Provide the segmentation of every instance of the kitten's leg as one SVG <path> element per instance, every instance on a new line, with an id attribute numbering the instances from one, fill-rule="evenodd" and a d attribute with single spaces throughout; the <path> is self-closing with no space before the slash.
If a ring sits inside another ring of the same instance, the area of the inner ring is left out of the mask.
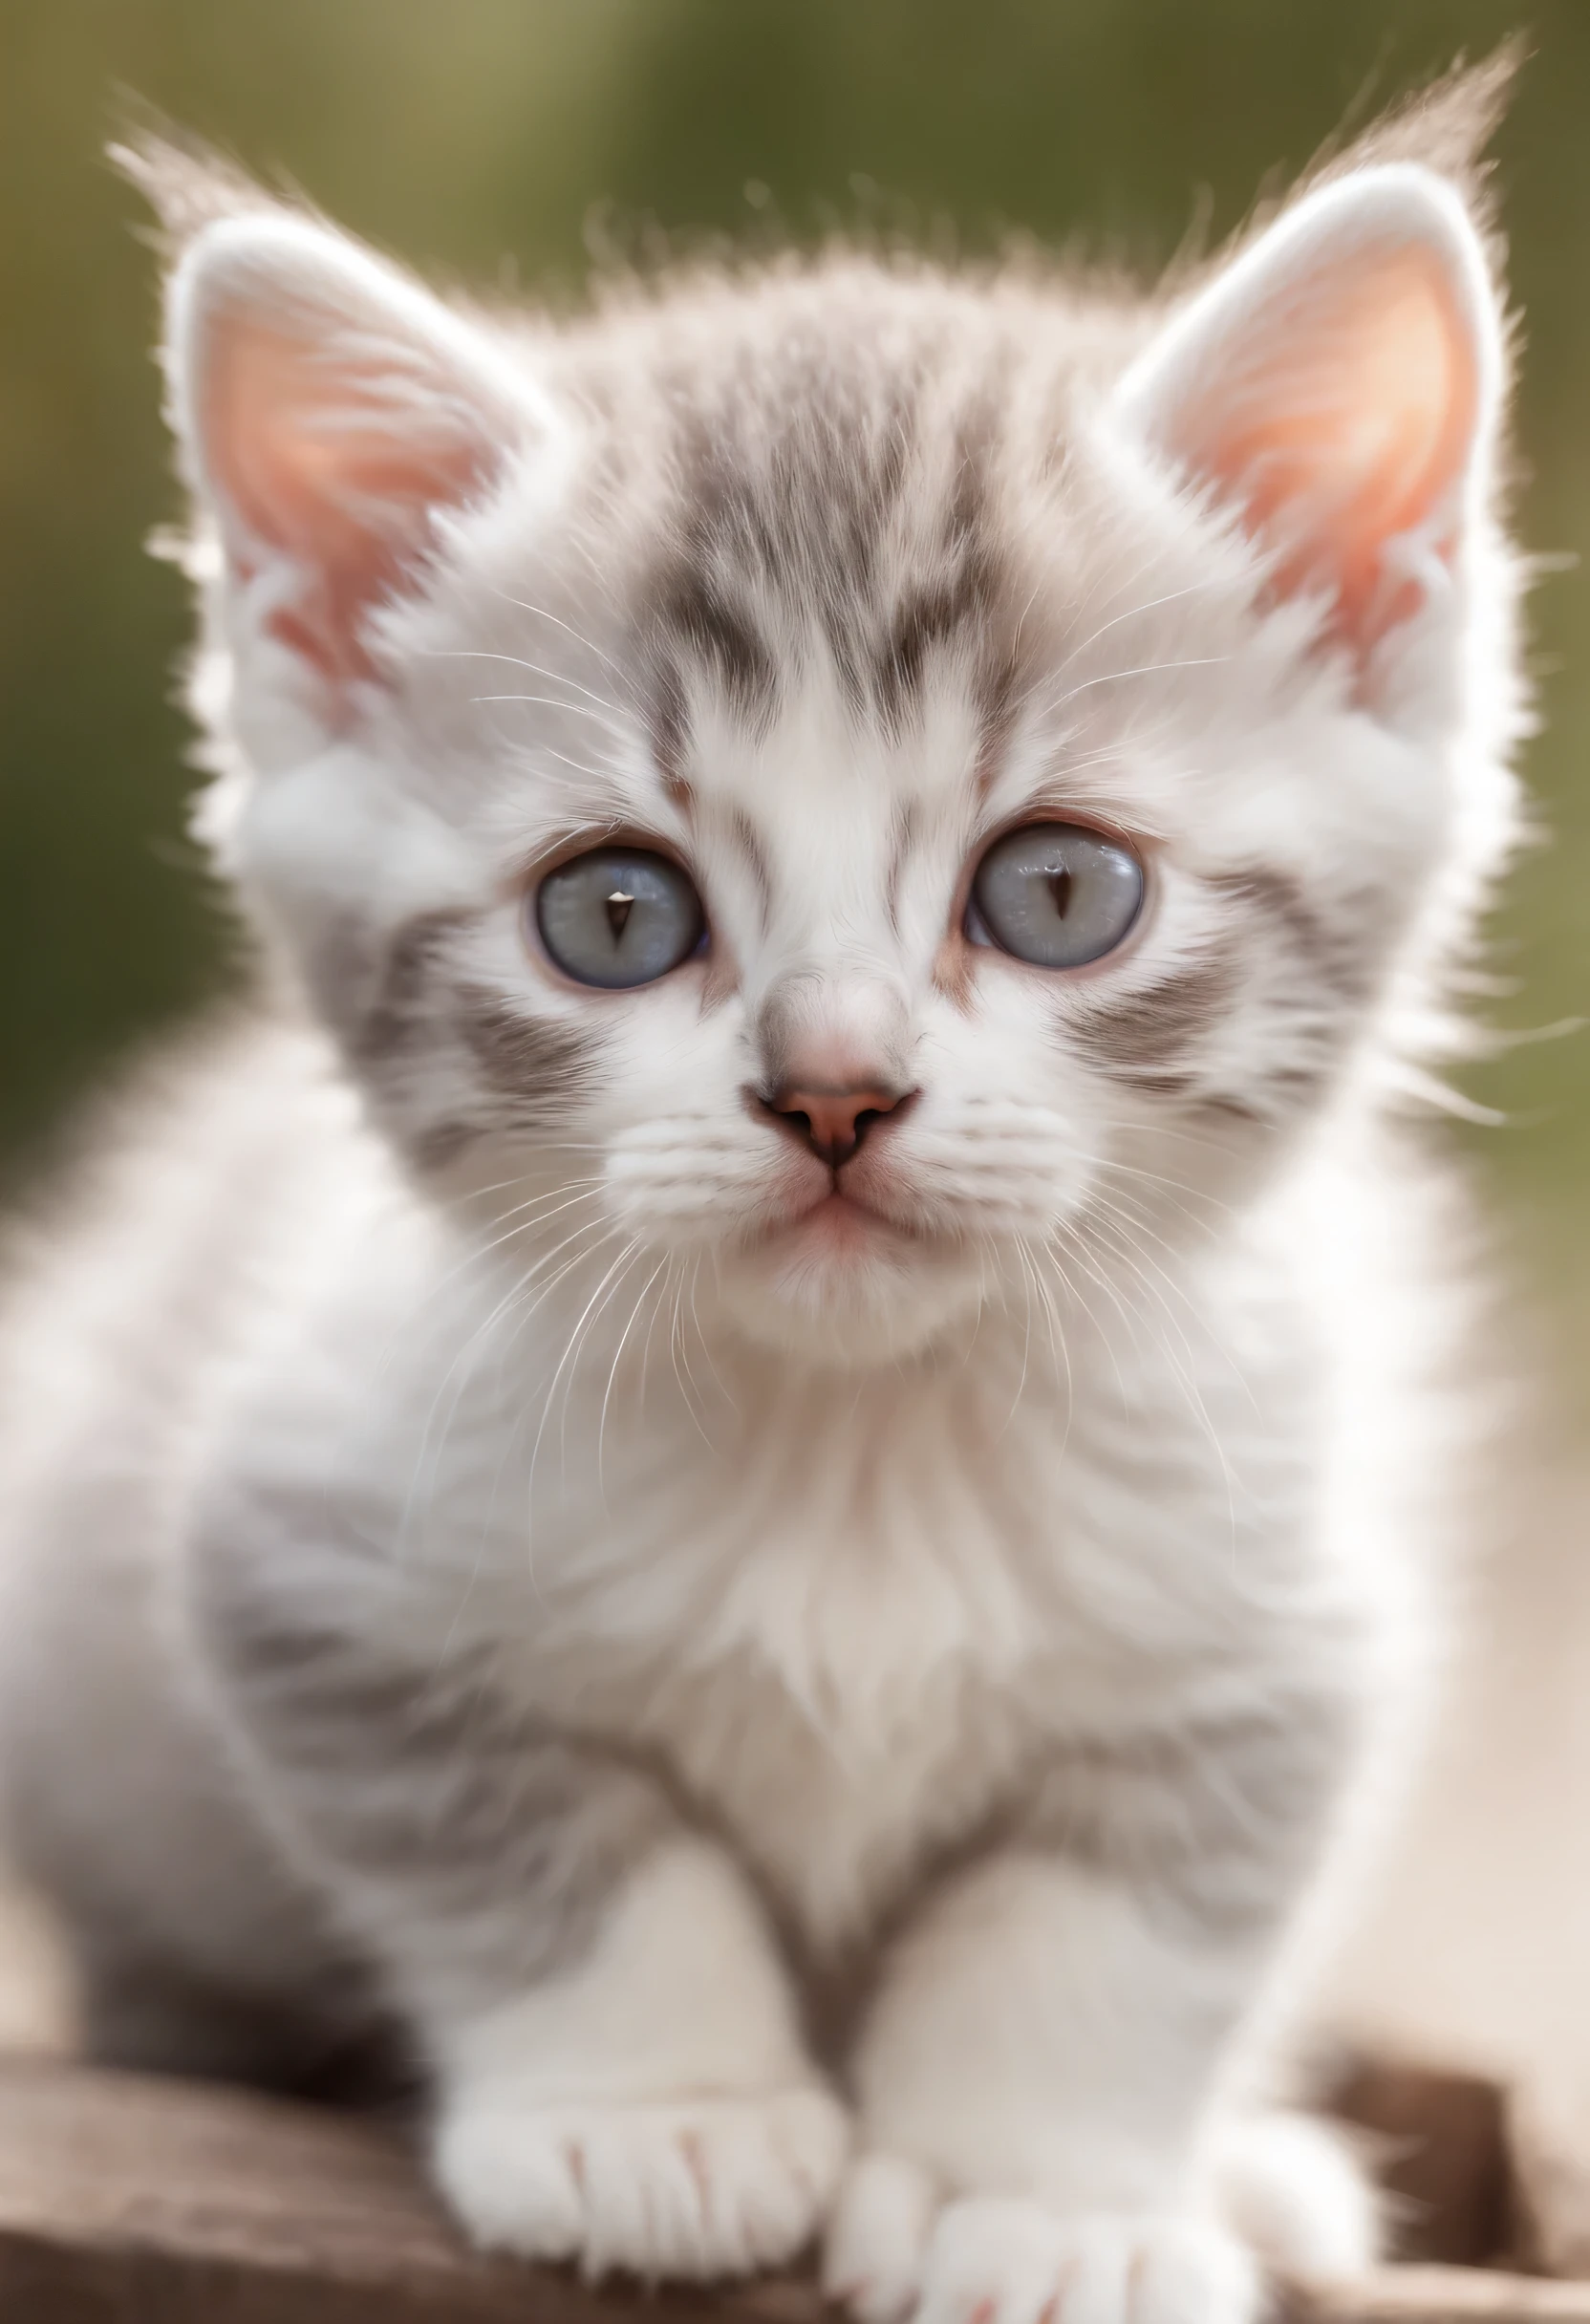
<path id="1" fill-rule="evenodd" d="M 278 1561 L 216 1561 L 201 1614 L 240 1756 L 269 1819 L 371 1957 L 435 2078 L 433 2154 L 437 2176 L 461 2218 L 481 2241 L 538 2257 L 577 2259 L 590 2273 L 619 2267 L 652 2277 L 725 2275 L 783 2261 L 806 2245 L 825 2213 L 845 2156 L 847 2119 L 803 2050 L 790 1986 L 753 1892 L 726 1852 L 686 1826 L 655 1773 L 510 1713 L 479 1668 L 422 1670 L 381 1656 L 369 1628 L 333 1628 L 283 1597 Z"/>
<path id="2" fill-rule="evenodd" d="M 651 1855 L 616 1895 L 587 1957 L 520 1996 L 457 2021 L 438 2045 L 443 2093 L 435 2143 L 437 2175 L 457 2208 L 481 2240 L 546 2257 L 578 2258 L 589 2274 L 622 2267 L 652 2276 L 709 2277 L 778 2263 L 802 2249 L 827 2212 L 848 2142 L 844 2117 L 802 2055 L 783 1973 L 733 1865 L 708 1842 L 680 1839 Z"/>
<path id="3" fill-rule="evenodd" d="M 1073 1854 L 1043 1839 L 1043 1813 L 1031 1816 L 1032 1840 L 987 1855 L 950 1877 L 917 1912 L 888 1959 L 853 2060 L 861 2145 L 837 2208 L 826 2254 L 828 2287 L 869 2324 L 886 2324 L 914 2310 L 923 2324 L 967 2324 L 981 2312 L 1005 2324 L 1242 2324 L 1257 2312 L 1260 2286 L 1251 2244 L 1230 2229 L 1215 2184 L 1216 2092 L 1233 2039 L 1258 1995 L 1279 1926 L 1317 1851 L 1335 1753 L 1290 1734 L 1254 1767 L 1203 1755 L 1196 1793 L 1173 1764 L 1128 1766 L 1113 1795 L 1096 1763 L 1049 1830 L 1073 1836 Z M 1344 2200 L 1342 2171 L 1313 2183 L 1355 2232 L 1315 2234 L 1312 2250 L 1340 2266 L 1364 2260 L 1368 2209 Z M 1307 2221 L 1291 2220 L 1289 2248 L 1309 2249 Z M 1309 2184 L 1293 2171 L 1287 2188 L 1308 2208 Z"/>

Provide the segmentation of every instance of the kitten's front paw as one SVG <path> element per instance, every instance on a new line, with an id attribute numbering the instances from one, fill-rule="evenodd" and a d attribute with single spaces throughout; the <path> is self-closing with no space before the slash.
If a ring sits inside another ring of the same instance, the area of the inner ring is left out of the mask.
<path id="1" fill-rule="evenodd" d="M 846 2179 L 824 2258 L 826 2288 L 866 2324 L 1252 2324 L 1261 2306 L 1260 2280 L 1253 2258 L 1234 2237 L 1202 2220 L 1168 2215 L 1063 2215 L 1026 2199 L 977 2196 L 953 2200 L 938 2210 L 926 2176 L 894 2157 L 863 2157 Z"/>
<path id="2" fill-rule="evenodd" d="M 825 2216 L 843 2165 L 849 2140 L 847 2117 L 826 2091 L 800 2086 L 760 2098 L 691 2098 L 675 2101 L 515 2106 L 501 2097 L 462 2097 L 442 2115 L 433 2156 L 438 2182 L 467 2229 L 482 2245 L 545 2260 L 575 2260 L 589 2278 L 622 2270 L 651 2280 L 740 2275 L 791 2259 L 810 2239 Z"/>
<path id="3" fill-rule="evenodd" d="M 1226 2222 L 1275 2272 L 1294 2278 L 1325 2280 L 1350 2278 L 1366 2270 L 1380 2254 L 1380 2207 L 1369 2178 L 1339 2128 L 1301 2114 L 1277 2113 L 1241 2118 L 1225 2125 L 1212 2157 L 1213 2195 Z"/>

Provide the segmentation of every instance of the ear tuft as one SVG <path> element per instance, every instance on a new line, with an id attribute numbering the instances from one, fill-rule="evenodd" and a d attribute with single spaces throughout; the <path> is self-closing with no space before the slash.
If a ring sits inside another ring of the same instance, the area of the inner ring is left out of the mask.
<path id="1" fill-rule="evenodd" d="M 234 163 L 195 139 L 169 128 L 130 130 L 126 142 L 113 142 L 107 149 L 107 159 L 140 194 L 160 224 L 156 240 L 172 265 L 198 232 L 223 219 L 280 211 L 286 206 L 260 188 Z"/>
<path id="2" fill-rule="evenodd" d="M 1343 177 L 1303 199 L 1173 319 L 1121 384 L 1120 406 L 1135 429 L 1237 514 L 1270 554 L 1273 586 L 1279 593 L 1319 592 L 1331 600 L 1335 632 L 1362 654 L 1418 607 L 1437 572 L 1454 564 L 1484 466 L 1500 392 L 1501 331 L 1482 248 L 1456 189 L 1419 164 L 1386 163 Z"/>
<path id="3" fill-rule="evenodd" d="M 531 388 L 492 342 L 414 282 L 327 226 L 280 207 L 211 216 L 187 245 L 167 286 L 167 362 L 173 418 L 196 489 L 217 520 L 230 582 L 256 605 L 263 625 L 335 688 L 371 673 L 367 617 L 382 597 L 410 578 L 433 549 L 435 515 L 479 498 L 497 479 L 516 447 L 533 434 L 539 412 Z"/>
<path id="4" fill-rule="evenodd" d="M 1455 189 L 1483 232 L 1490 221 L 1488 148 L 1502 120 L 1529 50 L 1525 36 L 1514 32 L 1476 64 L 1459 57 L 1447 72 L 1394 105 L 1342 149 L 1327 145 L 1303 181 L 1308 187 L 1388 163 L 1418 163 Z"/>

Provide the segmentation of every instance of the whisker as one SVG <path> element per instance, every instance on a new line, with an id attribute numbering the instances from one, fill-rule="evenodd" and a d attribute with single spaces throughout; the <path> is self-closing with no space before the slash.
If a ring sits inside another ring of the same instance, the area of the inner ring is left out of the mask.
<path id="1" fill-rule="evenodd" d="M 557 698 L 527 694 L 482 694 L 471 698 L 476 705 L 507 704 L 552 707 L 565 712 L 609 722 L 608 713 L 583 704 L 563 700 Z"/>
<path id="2" fill-rule="evenodd" d="M 565 1386 L 559 1419 L 559 1473 L 567 1482 L 568 1469 L 568 1424 L 575 1374 L 581 1355 L 593 1340 L 598 1321 L 613 1301 L 643 1247 L 638 1238 L 631 1237 L 604 1280 L 607 1285 L 577 1325 L 568 1378 Z M 607 1514 L 601 1441 L 599 1434 L 595 1475 L 599 1501 Z M 605 1423 L 606 1397 L 601 1414 Z"/>
<path id="3" fill-rule="evenodd" d="M 639 1293 L 615 1347 L 600 1409 L 596 1452 L 596 1472 L 600 1488 L 604 1474 L 605 1436 L 610 1404 L 626 1345 L 648 1294 L 668 1264 L 665 1257 L 660 1260 Z M 644 1354 L 642 1380 L 644 1383 Z"/>
<path id="4" fill-rule="evenodd" d="M 577 643 L 594 655 L 623 681 L 627 681 L 629 675 L 620 663 L 593 639 L 548 609 L 535 606 L 502 590 L 493 592 L 505 603 L 536 618 L 550 622 L 561 629 Z"/>
<path id="5" fill-rule="evenodd" d="M 482 649 L 448 649 L 433 648 L 424 650 L 428 658 L 466 658 L 490 660 L 570 686 L 615 720 L 622 720 L 626 715 L 623 705 L 587 687 L 565 672 L 536 663 L 526 657 L 501 651 Z"/>
<path id="6" fill-rule="evenodd" d="M 484 1319 L 472 1329 L 462 1347 L 454 1356 L 434 1393 L 422 1428 L 399 1527 L 399 1539 L 406 1538 L 420 1483 L 429 1464 L 433 1475 L 440 1461 L 465 1388 L 472 1375 L 481 1346 L 504 1315 L 522 1302 L 540 1272 L 562 1253 L 592 1232 L 599 1220 L 576 1228 L 523 1276 L 513 1280 Z M 443 1398 L 453 1389 L 433 1452 L 432 1436 Z M 616 1231 L 609 1227 L 606 1237 Z"/>
<path id="7" fill-rule="evenodd" d="M 558 1388 L 581 1338 L 585 1324 L 607 1284 L 629 1253 L 638 1247 L 632 1239 L 609 1268 L 587 1302 L 563 1350 L 547 1389 L 540 1421 L 531 1452 L 526 1489 L 527 1496 L 533 1503 L 534 1478 L 547 1426 Z M 567 1413 L 567 1397 L 564 1408 Z"/>
<path id="8" fill-rule="evenodd" d="M 1081 681 L 1056 699 L 1049 707 L 1057 711 L 1094 687 L 1141 676 L 1155 675 L 1194 667 L 1217 666 L 1232 660 L 1230 654 L 1184 657 L 1110 671 Z"/>
<path id="9" fill-rule="evenodd" d="M 1134 603 L 1096 628 L 1090 635 L 1068 652 L 1061 666 L 1061 676 L 1077 661 L 1101 637 L 1123 623 L 1215 586 L 1218 576 L 1210 575 L 1151 599 Z M 1157 560 L 1157 550 L 1142 563 L 1127 582 L 1120 585 L 1115 593 L 1119 594 Z"/>
<path id="10" fill-rule="evenodd" d="M 1236 1507 L 1236 1480 L 1223 1441 L 1212 1419 L 1197 1381 L 1193 1350 L 1163 1293 L 1130 1253 L 1109 1237 L 1116 1259 L 1127 1267 L 1156 1305 L 1179 1342 L 1186 1360 L 1184 1364 L 1167 1340 L 1161 1340 L 1161 1351 L 1170 1363 L 1191 1409 L 1218 1461 L 1226 1489 L 1234 1555 L 1238 1534 Z M 1148 1262 L 1168 1285 L 1171 1280 L 1148 1259 Z M 1235 1376 L 1245 1385 L 1244 1377 L 1238 1369 Z"/>

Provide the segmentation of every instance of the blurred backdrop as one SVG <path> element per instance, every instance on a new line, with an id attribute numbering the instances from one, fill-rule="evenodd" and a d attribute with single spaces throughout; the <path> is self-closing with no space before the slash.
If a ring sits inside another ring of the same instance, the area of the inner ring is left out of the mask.
<path id="1" fill-rule="evenodd" d="M 1528 338 L 1522 404 L 1525 540 L 1555 562 L 1533 605 L 1533 643 L 1547 721 L 1528 770 L 1555 844 L 1521 866 L 1495 927 L 1499 1023 L 1538 1029 L 1588 1007 L 1579 897 L 1590 875 L 1590 572 L 1563 562 L 1590 538 L 1590 7 L 1570 0 L 30 0 L 0 3 L 0 1181 L 48 1166 L 50 1130 L 115 1053 L 191 1007 L 226 974 L 227 926 L 183 834 L 185 731 L 168 695 L 187 615 L 176 575 L 142 553 L 149 529 L 176 512 L 151 364 L 152 270 L 136 201 L 102 161 L 102 146 L 131 107 L 152 108 L 308 193 L 353 227 L 437 273 L 574 300 L 591 252 L 642 252 L 659 235 L 815 238 L 857 220 L 984 251 L 1015 229 L 1152 267 L 1197 226 L 1219 235 L 1345 120 L 1362 118 L 1464 51 L 1480 54 L 1521 23 L 1535 53 L 1496 148 Z M 1590 1407 L 1590 1035 L 1528 1042 L 1469 1076 L 1469 1092 L 1506 1122 L 1460 1130 L 1568 1356 L 1562 1375 Z"/>

